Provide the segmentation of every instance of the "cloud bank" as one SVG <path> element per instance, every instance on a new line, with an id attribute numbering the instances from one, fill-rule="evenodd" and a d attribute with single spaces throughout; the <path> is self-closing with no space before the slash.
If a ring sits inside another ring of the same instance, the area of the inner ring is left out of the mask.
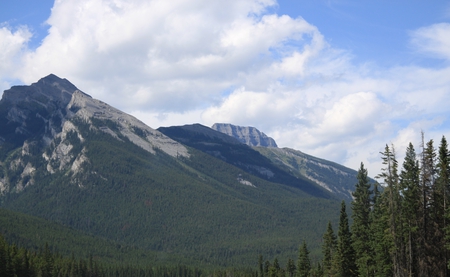
<path id="1" fill-rule="evenodd" d="M 441 68 L 435 68 L 407 65 L 389 68 L 380 68 L 373 64 L 355 64 L 347 51 L 334 48 L 313 24 L 304 20 L 274 13 L 277 4 L 275 0 L 231 0 L 226 2 L 203 0 L 146 1 L 142 0 L 56 0 L 48 21 L 48 34 L 37 49 L 28 49 L 28 43 L 32 35 L 26 27 L 14 28 L 5 25 L 0 28 L 0 46 L 5 50 L 0 53 L 0 84 L 5 90 L 15 78 L 29 84 L 50 73 L 66 78 L 94 97 L 133 114 L 152 127 L 187 124 L 198 122 L 210 126 L 216 122 L 225 122 L 258 128 L 275 139 L 278 145 L 297 149 L 319 157 L 335 161 L 356 169 L 362 160 L 373 174 L 377 174 L 381 165 L 379 154 L 386 144 L 394 143 L 401 157 L 409 140 L 418 147 L 421 129 L 430 138 L 450 137 L 449 109 L 450 97 L 450 23 L 441 23 L 423 27 L 410 33 L 410 45 L 418 55 L 425 55 L 443 61 Z"/>

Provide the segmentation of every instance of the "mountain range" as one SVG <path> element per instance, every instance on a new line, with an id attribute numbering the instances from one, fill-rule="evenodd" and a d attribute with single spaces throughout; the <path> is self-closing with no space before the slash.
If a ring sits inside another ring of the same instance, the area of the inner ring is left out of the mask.
<path id="1" fill-rule="evenodd" d="M 275 141 L 255 128 L 236 126 L 229 124 L 216 124 L 211 128 L 198 124 L 153 129 L 134 117 L 88 95 L 67 80 L 51 74 L 28 86 L 15 86 L 5 91 L 0 102 L 0 207 L 9 211 L 22 213 L 102 239 L 153 253 L 153 262 L 173 261 L 173 257 L 183 257 L 183 261 L 205 265 L 254 265 L 258 254 L 269 257 L 294 257 L 302 240 L 309 240 L 312 255 L 320 256 L 320 242 L 328 221 L 337 222 L 340 200 L 351 200 L 351 192 L 356 182 L 356 172 L 335 163 L 310 156 L 294 149 L 278 148 Z M 35 241 L 18 231 L 24 227 L 10 225 L 8 239 L 18 241 Z"/>

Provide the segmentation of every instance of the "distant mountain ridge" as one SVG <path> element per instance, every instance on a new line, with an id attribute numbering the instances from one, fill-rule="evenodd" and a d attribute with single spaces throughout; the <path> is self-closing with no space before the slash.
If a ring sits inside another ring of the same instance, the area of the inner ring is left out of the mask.
<path id="1" fill-rule="evenodd" d="M 314 182 L 300 175 L 295 176 L 277 166 L 269 159 L 261 154 L 252 147 L 240 142 L 236 139 L 220 132 L 215 131 L 208 127 L 198 124 L 180 126 L 162 127 L 156 129 L 174 140 L 204 152 L 239 168 L 251 174 L 270 181 L 297 188 L 315 197 L 328 198 L 333 197 L 332 193 L 328 193 Z"/>
<path id="2" fill-rule="evenodd" d="M 238 126 L 226 123 L 216 123 L 210 128 L 233 137 L 246 144 L 250 146 L 275 147 L 277 147 L 275 140 L 269 137 L 254 127 L 246 127 Z"/>
<path id="3" fill-rule="evenodd" d="M 343 199 L 352 200 L 352 193 L 354 188 L 357 172 L 336 163 L 328 161 L 308 155 L 300 151 L 288 148 L 278 148 L 275 141 L 254 127 L 245 127 L 229 124 L 219 123 L 215 123 L 211 128 L 236 139 L 252 147 L 277 165 L 296 176 L 306 178 L 320 186 L 326 190 Z"/>

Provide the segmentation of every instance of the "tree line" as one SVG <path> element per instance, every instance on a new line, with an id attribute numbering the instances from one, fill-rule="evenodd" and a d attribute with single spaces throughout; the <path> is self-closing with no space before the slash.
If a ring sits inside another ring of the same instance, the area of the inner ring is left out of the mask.
<path id="1" fill-rule="evenodd" d="M 203 276 L 216 277 L 257 277 L 257 273 L 252 269 L 234 269 L 236 268 L 208 270 L 182 265 L 172 265 L 166 266 L 162 265 L 154 266 L 150 264 L 146 266 L 138 266 L 130 264 L 107 264 L 90 255 L 87 259 L 72 257 L 65 257 L 52 251 L 47 244 L 43 248 L 38 251 L 31 251 L 25 248 L 12 244 L 7 243 L 0 233 L 0 276 L 3 277 L 127 277 L 131 276 L 136 277 L 199 277 Z"/>
<path id="2" fill-rule="evenodd" d="M 441 140 L 438 149 L 435 148 L 433 139 L 425 143 L 422 132 L 422 141 L 418 155 L 411 142 L 407 148 L 405 157 L 401 168 L 399 167 L 394 146 L 387 145 L 381 154 L 383 167 L 381 173 L 376 177 L 380 182 L 371 183 L 367 170 L 362 162 L 358 172 L 357 181 L 351 204 L 352 216 L 352 223 L 350 227 L 344 200 L 341 205 L 340 217 L 337 236 L 330 222 L 323 237 L 322 248 L 323 259 L 315 265 L 312 265 L 306 243 L 300 246 L 297 263 L 290 259 L 284 268 L 279 266 L 278 260 L 263 262 L 261 255 L 259 261 L 259 276 L 264 277 L 313 277 L 317 276 L 336 277 L 348 277 L 357 276 L 372 277 L 393 276 L 397 277 L 450 276 L 449 252 L 450 248 L 450 209 L 449 205 L 450 183 L 450 155 L 445 135 Z"/>

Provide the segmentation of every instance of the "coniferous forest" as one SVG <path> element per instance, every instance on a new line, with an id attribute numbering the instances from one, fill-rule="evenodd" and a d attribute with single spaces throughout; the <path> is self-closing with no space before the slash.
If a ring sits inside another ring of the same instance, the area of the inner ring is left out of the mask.
<path id="1" fill-rule="evenodd" d="M 397 161 L 394 146 L 387 145 L 381 155 L 383 167 L 381 173 L 376 177 L 379 183 L 372 183 L 362 162 L 359 169 L 352 201 L 350 204 L 351 216 L 348 216 L 346 203 L 342 201 L 338 226 L 333 227 L 330 221 L 324 229 L 322 244 L 322 258 L 319 262 L 311 260 L 307 240 L 298 247 L 298 256 L 280 262 L 277 257 L 272 261 L 264 260 L 263 256 L 255 257 L 255 269 L 212 269 L 204 270 L 183 265 L 171 266 L 153 266 L 111 265 L 91 256 L 85 257 L 67 257 L 51 251 L 47 245 L 39 250 L 31 250 L 8 243 L 0 235 L 0 276 L 10 277 L 19 276 L 215 276 L 306 277 L 327 276 L 340 277 L 363 276 L 371 277 L 386 276 L 449 276 L 450 222 L 449 192 L 450 182 L 450 153 L 444 136 L 436 148 L 433 140 L 425 142 L 422 133 L 422 141 L 418 153 L 411 142 L 407 148 L 405 157 L 402 165 Z"/>
<path id="2" fill-rule="evenodd" d="M 348 217 L 345 202 L 342 202 L 337 235 L 329 222 L 323 237 L 322 251 L 323 259 L 314 263 L 310 259 L 306 242 L 300 246 L 297 263 L 292 260 L 288 261 L 285 268 L 281 268 L 277 260 L 263 263 L 260 256 L 260 276 L 283 276 L 312 277 L 321 276 L 346 277 L 357 276 L 372 277 L 393 276 L 397 277 L 416 276 L 449 276 L 450 222 L 449 194 L 450 184 L 450 155 L 446 138 L 443 136 L 436 150 L 433 139 L 425 143 L 422 133 L 422 141 L 418 154 L 411 142 L 407 148 L 403 163 L 399 166 L 394 146 L 387 145 L 381 154 L 383 167 L 381 173 L 376 177 L 380 183 L 371 184 L 367 171 L 362 163 L 358 171 L 357 181 L 351 204 L 351 221 Z"/>

